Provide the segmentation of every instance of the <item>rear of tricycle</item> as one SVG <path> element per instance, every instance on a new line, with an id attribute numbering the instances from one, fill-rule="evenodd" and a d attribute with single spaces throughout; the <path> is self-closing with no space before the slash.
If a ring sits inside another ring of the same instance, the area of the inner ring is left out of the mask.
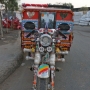
<path id="1" fill-rule="evenodd" d="M 32 67 L 31 66 L 31 70 L 35 71 L 34 72 L 33 85 L 33 90 L 48 90 L 48 83 L 50 86 L 51 90 L 54 90 L 54 84 L 55 70 L 59 70 L 60 69 L 56 68 L 55 62 L 58 61 L 66 62 L 65 61 L 64 55 L 67 54 L 70 50 L 71 45 L 73 40 L 73 12 L 69 9 L 64 9 L 58 8 L 57 9 L 58 5 L 54 5 L 40 4 L 25 4 L 23 5 L 22 18 L 22 23 L 21 40 L 21 46 L 24 52 L 26 51 L 28 52 L 28 56 L 26 56 L 26 59 L 33 59 L 34 61 L 34 63 Z"/>

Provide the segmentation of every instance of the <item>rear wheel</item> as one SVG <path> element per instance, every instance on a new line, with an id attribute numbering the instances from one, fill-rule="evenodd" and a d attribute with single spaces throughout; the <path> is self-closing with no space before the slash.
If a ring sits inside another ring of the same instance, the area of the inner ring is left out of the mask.
<path id="1" fill-rule="evenodd" d="M 37 88 L 36 86 L 37 89 L 35 90 L 48 90 L 48 79 L 47 78 L 43 79 L 45 78 L 37 78 Z"/>

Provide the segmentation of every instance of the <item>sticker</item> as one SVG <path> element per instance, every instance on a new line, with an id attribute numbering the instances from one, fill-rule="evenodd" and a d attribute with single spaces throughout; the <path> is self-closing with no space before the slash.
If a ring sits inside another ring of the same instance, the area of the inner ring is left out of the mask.
<path id="1" fill-rule="evenodd" d="M 40 65 L 38 73 L 40 74 L 45 72 L 49 70 L 49 66 L 46 64 L 42 64 L 44 65 Z"/>
<path id="2" fill-rule="evenodd" d="M 35 12 L 27 12 L 28 17 L 31 18 L 35 15 Z"/>

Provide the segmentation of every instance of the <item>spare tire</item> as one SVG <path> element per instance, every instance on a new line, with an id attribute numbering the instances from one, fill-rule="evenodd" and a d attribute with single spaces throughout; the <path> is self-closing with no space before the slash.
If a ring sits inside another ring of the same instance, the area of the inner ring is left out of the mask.
<path id="1" fill-rule="evenodd" d="M 63 23 L 59 25 L 58 28 L 60 28 L 60 30 L 64 31 L 62 30 L 67 31 L 71 28 L 70 27 L 67 23 Z"/>
<path id="2" fill-rule="evenodd" d="M 25 29 L 29 30 L 30 29 L 35 29 L 35 24 L 34 23 L 29 21 L 30 22 L 26 22 L 24 25 Z"/>

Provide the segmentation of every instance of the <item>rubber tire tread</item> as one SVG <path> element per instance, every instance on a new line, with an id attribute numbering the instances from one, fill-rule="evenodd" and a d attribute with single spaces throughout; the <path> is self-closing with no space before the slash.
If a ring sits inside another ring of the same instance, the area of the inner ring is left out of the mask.
<path id="1" fill-rule="evenodd" d="M 43 79 L 45 78 L 37 78 L 37 89 L 35 90 L 48 90 L 48 79 L 47 78 Z"/>

